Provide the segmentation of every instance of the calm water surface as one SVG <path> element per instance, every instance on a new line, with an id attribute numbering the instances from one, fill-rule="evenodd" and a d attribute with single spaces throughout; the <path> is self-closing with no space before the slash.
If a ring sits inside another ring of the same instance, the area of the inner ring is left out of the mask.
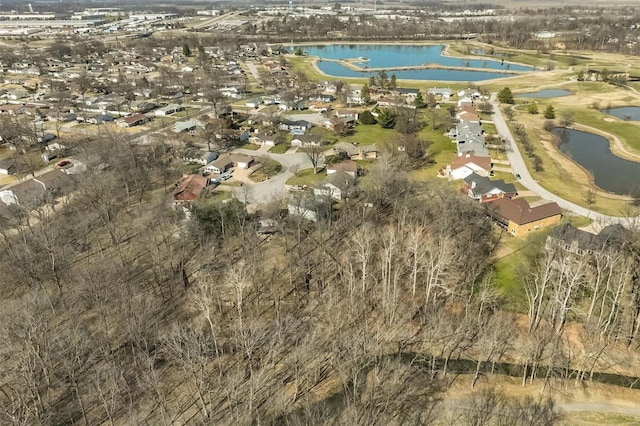
<path id="1" fill-rule="evenodd" d="M 405 66 L 415 66 L 427 64 L 438 64 L 444 66 L 480 68 L 487 68 L 500 70 L 531 71 L 531 67 L 492 60 L 455 58 L 441 55 L 446 46 L 440 45 L 353 45 L 308 46 L 302 46 L 303 50 L 312 56 L 328 59 L 340 59 L 364 57 L 368 59 L 366 65 L 370 68 L 385 68 Z"/>
<path id="2" fill-rule="evenodd" d="M 530 98 L 550 98 L 568 96 L 573 94 L 571 91 L 563 89 L 545 89 L 540 91 L 536 92 L 520 94 L 516 94 L 515 97 Z"/>
<path id="3" fill-rule="evenodd" d="M 593 177 L 596 185 L 603 190 L 614 193 L 624 195 L 634 194 L 640 192 L 640 163 L 627 160 L 614 155 L 611 151 L 609 141 L 601 136 L 576 130 L 558 127 L 553 129 L 552 133 L 560 138 L 559 149 L 589 172 Z"/>
<path id="4" fill-rule="evenodd" d="M 442 69 L 420 69 L 418 70 L 391 70 L 387 72 L 389 78 L 394 73 L 398 79 L 429 80 L 456 81 L 478 81 L 508 77 L 512 74 L 490 72 Z M 377 72 L 358 72 L 345 67 L 338 63 L 332 62 L 318 62 L 318 66 L 322 72 L 332 76 L 345 77 L 366 78 L 377 75 Z"/>
<path id="5" fill-rule="evenodd" d="M 444 45 L 367 45 L 357 44 L 350 45 L 344 45 L 314 46 L 302 46 L 303 50 L 311 56 L 316 56 L 322 59 L 342 59 L 365 58 L 367 60 L 356 64 L 363 68 L 389 68 L 407 66 L 417 66 L 427 64 L 438 64 L 442 66 L 478 68 L 483 68 L 507 71 L 529 71 L 534 69 L 526 66 L 488 59 L 465 59 L 442 56 Z M 404 70 L 388 71 L 389 75 L 394 74 L 401 79 L 430 80 L 461 81 L 476 81 L 506 77 L 511 74 L 464 70 L 428 69 L 420 70 Z M 367 77 L 376 73 L 354 71 L 334 62 L 324 62 L 320 61 L 317 66 L 326 74 L 341 77 Z"/>
<path id="6" fill-rule="evenodd" d="M 629 106 L 623 107 L 611 108 L 603 110 L 604 113 L 614 116 L 623 120 L 636 121 L 640 121 L 640 107 L 636 106 Z"/>

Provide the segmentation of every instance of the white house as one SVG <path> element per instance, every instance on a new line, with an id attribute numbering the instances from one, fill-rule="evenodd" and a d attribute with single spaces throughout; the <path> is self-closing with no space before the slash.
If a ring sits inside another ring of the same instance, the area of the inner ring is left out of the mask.
<path id="1" fill-rule="evenodd" d="M 167 116 L 175 113 L 181 111 L 185 110 L 185 107 L 181 105 L 175 104 L 171 104 L 164 107 L 158 109 L 154 111 L 155 116 Z"/>

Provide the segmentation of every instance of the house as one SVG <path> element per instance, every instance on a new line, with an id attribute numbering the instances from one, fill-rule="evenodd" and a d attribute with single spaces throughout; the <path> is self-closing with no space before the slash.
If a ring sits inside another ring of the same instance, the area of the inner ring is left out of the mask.
<path id="1" fill-rule="evenodd" d="M 245 106 L 249 108 L 258 108 L 262 103 L 262 99 L 260 98 L 249 99 L 245 104 Z"/>
<path id="2" fill-rule="evenodd" d="M 254 134 L 249 138 L 249 142 L 257 145 L 266 146 L 275 146 L 279 141 L 278 135 L 274 132 L 263 131 Z"/>
<path id="3" fill-rule="evenodd" d="M 329 176 L 315 187 L 314 187 L 313 191 L 316 196 L 325 196 L 338 201 L 355 196 L 357 192 L 356 179 L 351 174 L 341 171 L 327 175 Z"/>
<path id="4" fill-rule="evenodd" d="M 345 173 L 349 175 L 353 178 L 356 178 L 358 174 L 358 168 L 357 163 L 351 160 L 348 160 L 326 166 L 327 176 L 335 173 L 341 172 Z"/>
<path id="5" fill-rule="evenodd" d="M 428 89 L 427 93 L 428 95 L 432 95 L 436 97 L 440 97 L 444 101 L 449 101 L 449 100 L 453 94 L 453 90 L 450 88 L 437 88 L 436 87 Z"/>
<path id="6" fill-rule="evenodd" d="M 452 180 L 464 179 L 474 173 L 483 177 L 488 177 L 492 170 L 492 163 L 490 157 L 482 156 L 478 156 L 471 154 L 466 154 L 461 156 L 456 156 L 447 168 L 448 173 Z"/>
<path id="7" fill-rule="evenodd" d="M 190 175 L 183 178 L 176 186 L 173 192 L 173 199 L 177 202 L 187 202 L 196 200 L 209 183 L 209 179 L 199 175 Z"/>
<path id="8" fill-rule="evenodd" d="M 5 204 L 24 204 L 33 201 L 39 202 L 44 200 L 47 194 L 58 195 L 63 191 L 71 187 L 73 183 L 70 177 L 58 169 L 56 169 L 38 176 L 32 179 L 28 179 L 16 185 L 12 186 L 9 190 L 3 191 L 0 197 Z"/>
<path id="9" fill-rule="evenodd" d="M 191 163 L 200 164 L 204 166 L 213 161 L 217 158 L 217 153 L 210 151 L 205 151 L 195 148 L 190 148 L 185 151 L 182 158 L 185 161 Z"/>
<path id="10" fill-rule="evenodd" d="M 339 142 L 334 145 L 334 152 L 343 152 L 347 154 L 351 160 L 377 159 L 378 153 L 375 143 L 374 145 L 357 146 L 351 143 L 345 142 Z"/>
<path id="11" fill-rule="evenodd" d="M 328 103 L 332 102 L 336 100 L 335 96 L 329 93 L 322 93 L 314 95 L 308 97 L 308 100 L 312 102 Z"/>
<path id="12" fill-rule="evenodd" d="M 157 116 L 166 116 L 185 110 L 185 107 L 181 105 L 175 104 L 170 104 L 166 106 L 158 109 L 154 111 L 154 115 Z"/>
<path id="13" fill-rule="evenodd" d="M 61 122 L 67 122 L 76 121 L 77 118 L 77 114 L 55 108 L 51 108 L 46 114 L 46 118 L 50 121 Z"/>
<path id="14" fill-rule="evenodd" d="M 488 157 L 489 153 L 486 147 L 486 143 L 483 130 L 480 124 L 463 121 L 456 124 L 456 135 L 457 151 L 460 156 L 465 155 L 468 153 L 483 157 Z"/>
<path id="15" fill-rule="evenodd" d="M 463 105 L 456 108 L 456 117 L 461 121 L 469 122 L 474 123 L 481 124 L 481 121 L 476 109 L 474 106 L 467 105 Z"/>
<path id="16" fill-rule="evenodd" d="M 509 234 L 515 237 L 519 237 L 547 226 L 555 224 L 559 222 L 562 215 L 560 207 L 554 202 L 544 204 L 536 206 L 530 206 L 528 202 L 522 198 L 513 199 L 501 198 L 486 204 L 488 214 L 503 228 L 507 230 Z"/>
<path id="17" fill-rule="evenodd" d="M 328 129 L 334 131 L 338 128 L 338 126 L 342 125 L 349 129 L 355 127 L 356 117 L 352 115 L 346 116 L 335 116 L 323 121 L 322 126 Z"/>
<path id="18" fill-rule="evenodd" d="M 131 105 L 131 109 L 133 112 L 140 113 L 140 114 L 149 112 L 155 108 L 156 106 L 154 103 L 143 101 L 139 102 L 135 102 Z"/>
<path id="19" fill-rule="evenodd" d="M 118 119 L 116 122 L 119 127 L 126 128 L 132 127 L 144 124 L 150 120 L 148 117 L 142 114 L 134 114 L 129 116 Z"/>
<path id="20" fill-rule="evenodd" d="M 220 129 L 215 135 L 216 139 L 229 141 L 236 142 L 236 141 L 243 142 L 248 142 L 250 135 L 248 129 Z"/>
<path id="21" fill-rule="evenodd" d="M 239 153 L 231 154 L 230 158 L 233 163 L 234 167 L 242 169 L 248 169 L 254 163 L 255 159 L 248 155 Z"/>
<path id="22" fill-rule="evenodd" d="M 294 138 L 291 142 L 291 147 L 306 147 L 304 148 L 313 147 L 317 147 L 323 145 L 323 141 L 320 136 L 310 135 L 299 135 Z"/>
<path id="23" fill-rule="evenodd" d="M 397 87 L 394 89 L 392 89 L 392 93 L 393 93 L 399 96 L 402 96 L 408 99 L 412 102 L 414 102 L 413 101 L 420 91 L 419 89 L 411 88 L 405 88 Z"/>
<path id="24" fill-rule="evenodd" d="M 306 131 L 312 128 L 312 123 L 308 121 L 304 120 L 297 120 L 293 121 L 284 119 L 282 119 L 278 127 L 281 130 L 287 131 L 292 134 L 297 135 L 304 135 Z"/>
<path id="25" fill-rule="evenodd" d="M 314 209 L 302 205 L 288 204 L 287 206 L 289 215 L 298 216 L 302 218 L 313 222 L 317 222 L 317 213 Z"/>
<path id="26" fill-rule="evenodd" d="M 331 103 L 323 102 L 314 102 L 310 104 L 309 105 L 309 110 L 313 112 L 326 112 L 332 109 L 332 105 Z"/>
<path id="27" fill-rule="evenodd" d="M 5 113 L 9 115 L 16 115 L 23 114 L 25 110 L 25 105 L 5 104 L 4 105 L 0 105 L 0 113 Z"/>
<path id="28" fill-rule="evenodd" d="M 15 164 L 13 161 L 9 160 L 0 160 L 0 174 L 5 175 L 11 175 L 15 173 Z"/>
<path id="29" fill-rule="evenodd" d="M 194 119 L 189 119 L 191 120 L 179 121 L 175 123 L 172 129 L 174 133 L 179 133 L 192 132 L 196 130 L 196 128 L 203 128 L 204 124 L 200 120 Z"/>
<path id="30" fill-rule="evenodd" d="M 98 114 L 88 118 L 86 121 L 87 123 L 99 125 L 100 124 L 108 123 L 112 123 L 114 120 L 113 116 L 112 116 L 108 114 Z"/>
<path id="31" fill-rule="evenodd" d="M 489 202 L 501 198 L 513 198 L 517 196 L 517 190 L 513 184 L 506 183 L 502 180 L 492 180 L 474 173 L 464 178 L 463 190 L 467 193 L 469 197 L 482 203 Z"/>
<path id="32" fill-rule="evenodd" d="M 229 169 L 233 167 L 234 164 L 229 153 L 225 153 L 211 163 L 204 167 L 204 171 L 208 173 L 220 174 L 225 172 Z"/>
<path id="33" fill-rule="evenodd" d="M 565 223 L 554 228 L 547 237 L 545 244 L 545 249 L 549 251 L 557 248 L 571 253 L 576 256 L 584 256 L 596 253 L 602 254 L 608 249 L 619 249 L 630 243 L 628 236 L 629 231 L 619 224 L 606 226 L 597 234 L 593 234 L 589 232 L 578 229 L 569 223 Z"/>

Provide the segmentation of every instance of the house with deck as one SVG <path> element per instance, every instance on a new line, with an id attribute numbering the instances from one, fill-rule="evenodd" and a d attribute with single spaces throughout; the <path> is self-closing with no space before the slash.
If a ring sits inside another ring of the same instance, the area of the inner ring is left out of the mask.
<path id="1" fill-rule="evenodd" d="M 487 212 L 489 216 L 493 218 L 499 226 L 506 230 L 511 236 L 518 237 L 525 236 L 540 229 L 553 225 L 559 222 L 562 216 L 561 210 L 557 203 L 551 202 L 532 206 L 523 198 L 510 199 L 508 198 L 500 198 L 492 202 L 486 203 Z"/>

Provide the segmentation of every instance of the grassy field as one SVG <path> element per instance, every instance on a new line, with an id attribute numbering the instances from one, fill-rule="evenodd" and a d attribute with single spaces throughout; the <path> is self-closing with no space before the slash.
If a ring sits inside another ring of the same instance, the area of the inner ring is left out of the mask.
<path id="1" fill-rule="evenodd" d="M 299 171 L 286 182 L 287 185 L 309 185 L 313 183 L 318 182 L 326 178 L 326 171 L 319 171 L 318 174 L 314 174 L 313 168 L 308 169 L 304 169 Z"/>
<path id="2" fill-rule="evenodd" d="M 291 147 L 291 145 L 286 143 L 282 143 L 274 146 L 268 150 L 268 152 L 278 154 L 282 154 L 288 151 Z"/>
<path id="3" fill-rule="evenodd" d="M 265 157 L 260 157 L 259 161 L 260 167 L 251 174 L 250 177 L 254 182 L 261 182 L 274 176 L 281 172 L 282 168 L 282 165 L 276 161 Z"/>
<path id="4" fill-rule="evenodd" d="M 370 125 L 358 124 L 351 135 L 341 138 L 341 140 L 362 145 L 368 145 L 381 144 L 387 141 L 392 141 L 398 139 L 398 133 L 393 129 L 383 129 L 379 124 Z"/>
<path id="5" fill-rule="evenodd" d="M 242 149 L 257 151 L 260 147 L 261 146 L 251 143 L 246 143 L 238 147 Z"/>

